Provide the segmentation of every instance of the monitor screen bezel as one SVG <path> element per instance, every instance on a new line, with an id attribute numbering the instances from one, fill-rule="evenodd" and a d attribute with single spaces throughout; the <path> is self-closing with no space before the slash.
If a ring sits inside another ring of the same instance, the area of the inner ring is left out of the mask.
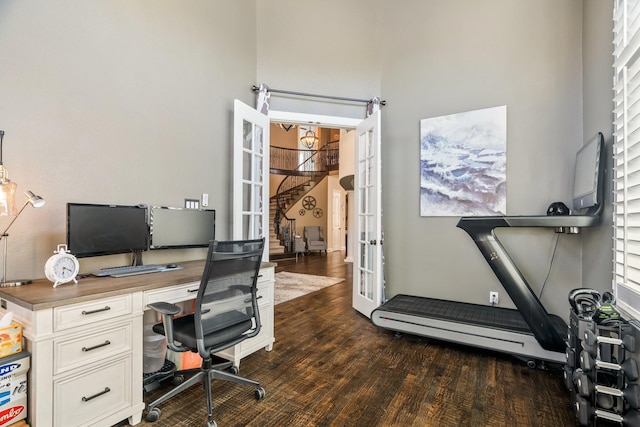
<path id="1" fill-rule="evenodd" d="M 146 205 L 128 205 L 106 204 L 84 203 L 71 203 L 67 203 L 66 234 L 66 241 L 68 250 L 78 258 L 108 255 L 123 254 L 133 254 L 140 253 L 148 249 L 148 234 L 147 211 Z M 106 248 L 99 250 L 84 250 L 79 252 L 77 248 L 72 244 L 72 240 L 74 231 L 72 228 L 73 215 L 73 208 L 78 207 L 114 209 L 139 210 L 142 211 L 140 218 L 142 220 L 139 225 L 144 231 L 140 233 L 144 235 L 144 243 L 140 240 L 137 245 L 123 245 L 117 248 Z"/>
<path id="2" fill-rule="evenodd" d="M 574 179 L 572 197 L 573 211 L 581 211 L 587 209 L 591 210 L 602 205 L 603 190 L 604 160 L 604 137 L 602 133 L 597 133 L 577 152 L 576 157 L 574 171 Z"/>
<path id="3" fill-rule="evenodd" d="M 164 206 L 151 206 L 149 209 L 149 217 L 148 221 L 149 227 L 149 250 L 181 249 L 202 248 L 208 248 L 210 241 L 215 239 L 215 227 L 216 213 L 215 209 L 195 209 Z M 206 212 L 212 214 L 213 224 L 211 238 L 205 242 L 203 241 L 199 243 L 187 244 L 177 244 L 161 245 L 154 242 L 154 213 L 160 210 L 168 210 L 180 212 Z"/>

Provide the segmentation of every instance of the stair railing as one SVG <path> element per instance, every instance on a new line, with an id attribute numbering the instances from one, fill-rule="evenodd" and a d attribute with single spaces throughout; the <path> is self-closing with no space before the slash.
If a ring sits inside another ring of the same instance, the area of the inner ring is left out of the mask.
<path id="1" fill-rule="evenodd" d="M 279 239 L 284 242 L 288 252 L 292 251 L 292 243 L 296 232 L 295 219 L 289 218 L 286 213 L 290 206 L 289 204 L 298 200 L 326 176 L 330 170 L 337 170 L 339 166 L 339 156 L 338 141 L 326 143 L 319 150 L 300 150 L 277 147 L 270 147 L 270 168 L 272 173 L 287 173 L 286 177 L 282 180 L 275 194 L 276 208 L 274 223 L 274 230 Z M 286 237 L 284 231 L 288 231 Z"/>

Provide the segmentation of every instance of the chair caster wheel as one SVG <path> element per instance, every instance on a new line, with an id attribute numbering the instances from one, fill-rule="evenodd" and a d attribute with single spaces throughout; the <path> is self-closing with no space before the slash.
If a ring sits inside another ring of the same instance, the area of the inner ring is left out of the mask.
<path id="1" fill-rule="evenodd" d="M 217 427 L 217 423 L 214 421 L 209 421 L 211 422 L 207 422 L 207 427 Z"/>
<path id="2" fill-rule="evenodd" d="M 146 421 L 150 423 L 157 421 L 160 417 L 161 416 L 161 412 L 159 408 L 153 408 L 153 409 L 149 411 L 145 418 Z"/>
<path id="3" fill-rule="evenodd" d="M 264 398 L 266 394 L 266 392 L 264 388 L 262 387 L 258 387 L 255 391 L 254 393 L 256 400 L 260 400 Z"/>
<path id="4" fill-rule="evenodd" d="M 233 374 L 236 375 L 239 373 L 239 368 L 236 366 L 230 366 L 232 367 L 228 368 L 228 371 Z"/>
<path id="5" fill-rule="evenodd" d="M 184 376 L 180 375 L 176 376 L 174 376 L 171 382 L 172 384 L 172 385 L 176 386 L 182 384 L 184 381 Z"/>

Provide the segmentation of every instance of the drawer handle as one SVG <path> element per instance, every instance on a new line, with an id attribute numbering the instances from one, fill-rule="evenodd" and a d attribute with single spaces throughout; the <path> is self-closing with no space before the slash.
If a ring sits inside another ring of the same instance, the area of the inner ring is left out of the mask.
<path id="1" fill-rule="evenodd" d="M 105 311 L 107 311 L 111 309 L 109 306 L 105 306 L 104 308 L 94 310 L 86 311 L 82 311 L 82 315 L 86 315 L 93 314 Z"/>
<path id="2" fill-rule="evenodd" d="M 106 346 L 111 344 L 109 340 L 106 340 L 104 343 L 100 344 L 90 347 L 82 347 L 82 351 L 85 352 L 91 351 L 98 348 Z"/>
<path id="3" fill-rule="evenodd" d="M 104 387 L 106 388 L 104 390 L 93 395 L 88 397 L 82 397 L 82 401 L 85 402 L 87 402 L 91 400 L 107 393 L 111 391 L 108 387 Z"/>
<path id="4" fill-rule="evenodd" d="M 195 288 L 197 289 L 188 289 L 187 292 L 189 293 L 193 293 L 198 292 L 199 288 Z"/>

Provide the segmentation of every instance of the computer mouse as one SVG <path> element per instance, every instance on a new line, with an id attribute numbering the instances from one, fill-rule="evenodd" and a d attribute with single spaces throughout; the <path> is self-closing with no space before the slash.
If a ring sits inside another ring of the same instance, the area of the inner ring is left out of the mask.
<path id="1" fill-rule="evenodd" d="M 168 264 L 167 263 L 166 268 L 176 268 L 178 267 L 177 264 L 171 263 L 172 264 Z"/>

